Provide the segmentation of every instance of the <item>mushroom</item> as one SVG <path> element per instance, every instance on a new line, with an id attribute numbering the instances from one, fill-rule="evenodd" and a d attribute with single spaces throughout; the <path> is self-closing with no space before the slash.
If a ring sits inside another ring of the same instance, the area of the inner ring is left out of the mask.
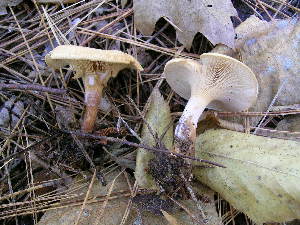
<path id="1" fill-rule="evenodd" d="M 231 57 L 215 53 L 207 53 L 201 55 L 199 60 L 185 59 L 179 58 L 170 60 L 166 65 L 164 69 L 164 74 L 168 83 L 174 91 L 182 97 L 189 100 L 175 129 L 175 151 L 190 155 L 194 155 L 194 143 L 196 136 L 196 130 L 198 121 L 202 113 L 206 107 L 217 110 L 222 110 L 236 112 L 248 109 L 256 100 L 258 92 L 258 84 L 255 76 L 251 69 L 241 62 Z"/>
<path id="2" fill-rule="evenodd" d="M 82 77 L 85 89 L 85 98 L 86 110 L 83 121 L 82 128 L 83 132 L 92 132 L 95 122 L 99 104 L 101 100 L 103 87 L 105 87 L 110 77 L 115 77 L 119 71 L 125 68 L 132 68 L 141 71 L 142 67 L 135 58 L 125 53 L 114 50 L 103 50 L 85 47 L 68 45 L 62 45 L 57 47 L 47 54 L 45 58 L 47 65 L 55 69 L 63 67 L 67 65 L 71 65 L 72 69 L 76 71 L 76 74 L 74 78 Z"/>

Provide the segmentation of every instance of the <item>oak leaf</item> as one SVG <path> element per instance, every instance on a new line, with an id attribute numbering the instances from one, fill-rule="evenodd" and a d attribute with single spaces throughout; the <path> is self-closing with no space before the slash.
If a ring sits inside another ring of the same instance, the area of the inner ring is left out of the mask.
<path id="1" fill-rule="evenodd" d="M 135 26 L 145 35 L 151 35 L 154 30 L 156 21 L 163 17 L 167 18 L 181 31 L 177 31 L 178 39 L 185 47 L 190 48 L 192 44 L 193 39 L 197 32 L 202 33 L 213 45 L 220 43 L 224 44 L 230 47 L 234 47 L 234 42 L 235 32 L 230 17 L 238 15 L 230 0 L 225 0 L 221 1 L 217 0 L 151 0 L 153 1 L 145 0 L 134 0 L 133 2 Z"/>

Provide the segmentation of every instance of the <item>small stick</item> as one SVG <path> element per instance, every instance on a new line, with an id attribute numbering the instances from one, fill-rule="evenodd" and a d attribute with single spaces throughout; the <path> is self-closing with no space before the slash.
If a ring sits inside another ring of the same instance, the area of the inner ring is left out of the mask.
<path id="1" fill-rule="evenodd" d="M 161 153 L 174 155 L 178 157 L 189 159 L 195 161 L 206 163 L 219 167 L 223 168 L 227 168 L 224 165 L 214 162 L 207 160 L 197 158 L 185 155 L 178 153 L 172 152 L 162 149 L 160 149 L 149 146 L 143 144 L 139 144 L 117 138 L 102 136 L 85 133 L 76 131 L 61 130 L 60 132 L 62 132 L 66 134 L 73 135 L 81 137 L 109 141 L 107 142 L 119 143 L 138 148 L 143 148 L 152 151 L 161 152 Z M 25 149 L 21 149 L 21 151 L 13 154 L 4 159 L 0 160 L 0 163 L 4 163 L 9 160 L 19 155 L 19 154 L 33 150 L 33 147 L 43 143 L 48 140 L 52 139 L 58 136 L 60 134 L 58 133 L 57 133 L 33 144 Z"/>
<path id="2" fill-rule="evenodd" d="M 12 89 L 27 90 L 39 91 L 51 93 L 56 94 L 65 94 L 66 92 L 66 90 L 62 89 L 51 88 L 36 84 L 6 84 L 0 83 L 0 90 Z"/>
<path id="3" fill-rule="evenodd" d="M 200 162 L 206 163 L 219 167 L 226 168 L 224 165 L 214 162 L 207 160 L 197 158 L 185 155 L 178 153 L 172 152 L 162 149 L 160 149 L 149 146 L 143 144 L 139 144 L 132 142 L 124 140 L 117 138 L 102 136 L 85 133 L 76 131 L 72 131 L 62 130 L 64 133 L 73 135 L 85 138 L 97 139 L 101 140 L 105 140 L 109 142 L 120 143 L 133 147 L 146 149 L 152 151 L 159 152 L 167 154 L 175 155 L 175 156 L 192 160 Z"/>
<path id="4" fill-rule="evenodd" d="M 283 111 L 267 112 L 216 112 L 217 115 L 222 116 L 228 117 L 243 116 L 254 116 L 254 117 L 267 115 L 268 116 L 289 115 L 300 114 L 300 110 L 298 109 L 294 109 L 296 110 L 287 110 Z"/>
<path id="5" fill-rule="evenodd" d="M 268 115 L 268 116 L 291 115 L 300 114 L 300 109 L 290 109 L 292 110 L 288 110 L 278 111 L 277 110 L 266 112 L 227 112 L 223 112 L 211 111 L 207 111 L 207 113 L 213 113 L 217 116 L 224 117 L 230 117 L 245 116 L 249 117 L 250 116 L 254 117 Z M 182 115 L 182 112 L 174 112 L 170 115 L 178 117 Z"/>

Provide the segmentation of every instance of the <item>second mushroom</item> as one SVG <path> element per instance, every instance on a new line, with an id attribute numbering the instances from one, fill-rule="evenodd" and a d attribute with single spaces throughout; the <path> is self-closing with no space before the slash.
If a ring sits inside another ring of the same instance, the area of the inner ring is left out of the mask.
<path id="1" fill-rule="evenodd" d="M 179 152 L 188 155 L 194 155 L 194 144 L 196 136 L 196 130 L 198 121 L 202 113 L 206 107 L 212 109 L 230 111 L 236 112 L 248 109 L 256 100 L 258 92 L 258 83 L 256 77 L 249 67 L 235 59 L 221 54 L 213 53 L 207 53 L 201 55 L 199 60 L 185 59 L 179 58 L 171 60 L 165 65 L 164 74 L 167 81 L 173 90 L 182 97 L 189 100 L 180 118 L 175 130 L 175 152 Z"/>
<path id="2" fill-rule="evenodd" d="M 82 77 L 85 89 L 85 101 L 86 109 L 82 126 L 82 130 L 85 132 L 92 132 L 93 130 L 97 115 L 98 108 L 101 100 L 103 87 L 105 87 L 110 77 L 115 77 L 121 69 L 130 68 L 140 71 L 143 69 L 136 59 L 129 55 L 120 51 L 112 50 L 103 50 L 85 47 L 68 45 L 61 45 L 52 50 L 49 54 L 46 55 L 46 62 L 51 68 L 57 69 L 71 64 L 72 69 L 76 71 L 76 78 Z"/>

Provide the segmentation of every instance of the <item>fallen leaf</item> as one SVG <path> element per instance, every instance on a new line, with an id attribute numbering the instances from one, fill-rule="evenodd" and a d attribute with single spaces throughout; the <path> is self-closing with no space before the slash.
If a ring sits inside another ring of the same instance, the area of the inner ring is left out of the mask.
<path id="1" fill-rule="evenodd" d="M 282 222 L 289 221 L 300 218 L 300 166 L 299 162 L 300 156 L 300 146 L 298 142 L 268 138 L 226 130 L 210 130 L 197 137 L 196 146 L 196 156 L 203 159 L 214 161 L 226 166 L 226 168 L 208 168 L 194 169 L 194 174 L 197 179 L 219 193 L 226 200 L 234 207 L 248 215 L 255 223 L 272 222 Z"/>
<path id="2" fill-rule="evenodd" d="M 169 106 L 160 93 L 158 89 L 155 88 L 152 93 L 150 97 L 149 104 L 149 108 L 146 115 L 146 120 L 154 132 L 157 132 L 159 136 L 165 131 L 165 128 L 169 126 L 171 121 L 171 115 Z M 148 169 L 148 163 L 154 156 L 152 152 L 142 149 L 138 149 L 138 154 L 137 154 L 135 175 L 137 182 L 140 187 L 159 190 L 152 176 L 147 173 Z M 214 202 L 214 192 L 206 187 L 197 185 L 198 186 L 193 185 L 193 189 L 195 189 L 195 192 L 209 200 L 208 202 L 202 202 L 201 204 L 206 215 L 208 216 L 210 224 L 219 225 L 223 225 L 221 218 L 218 216 Z M 170 223 L 175 217 L 177 223 L 186 225 L 190 224 L 194 224 L 189 215 L 176 212 L 169 217 L 164 214 L 166 218 Z M 155 146 L 156 142 L 149 130 L 147 126 L 144 124 L 142 132 L 142 138 L 144 143 L 151 146 Z M 171 126 L 165 135 L 163 140 L 163 144 L 170 150 L 173 145 L 173 126 Z M 197 208 L 192 200 L 187 200 L 183 201 L 179 201 L 191 210 L 195 214 L 199 213 Z"/>
<path id="3" fill-rule="evenodd" d="M 221 119 L 216 115 L 215 114 L 208 111 L 207 111 L 203 113 L 202 114 L 197 126 L 196 135 L 198 135 L 204 133 L 206 130 L 211 129 L 222 128 L 235 131 L 244 132 L 245 129 L 244 129 L 243 125 L 226 120 Z"/>
<path id="4" fill-rule="evenodd" d="M 78 225 L 95 224 L 98 213 L 100 212 L 103 206 L 103 202 L 105 200 L 105 196 L 109 191 L 111 185 L 114 185 L 113 192 L 124 190 L 129 190 L 128 185 L 126 181 L 125 177 L 122 173 L 113 184 L 113 180 L 118 174 L 118 172 L 114 172 L 107 175 L 108 185 L 104 187 L 99 182 L 95 181 L 92 187 L 91 191 L 89 195 L 92 199 L 98 196 L 102 196 L 103 201 L 92 203 L 87 203 L 81 218 Z M 74 206 L 56 209 L 51 210 L 45 213 L 37 225 L 66 225 L 75 224 L 75 220 L 76 221 L 81 209 L 81 205 Z M 118 197 L 117 200 L 109 200 L 107 204 L 103 216 L 99 219 L 101 219 L 101 225 L 120 224 L 128 202 L 128 197 Z M 74 181 L 70 188 L 71 194 L 78 195 L 77 199 L 71 199 L 75 201 L 83 200 L 88 189 L 89 183 Z M 129 219 L 133 220 L 135 215 L 131 215 Z"/>
<path id="5" fill-rule="evenodd" d="M 234 42 L 235 32 L 230 17 L 238 15 L 230 0 L 225 0 L 221 2 L 217 0 L 154 0 L 150 1 L 146 0 L 133 0 L 134 16 L 135 26 L 145 35 L 151 35 L 154 30 L 156 21 L 163 17 L 168 18 L 179 30 L 177 30 L 178 39 L 183 45 L 189 49 L 191 47 L 193 39 L 197 32 L 202 33 L 213 45 L 221 43 L 234 48 Z"/>
<path id="6" fill-rule="evenodd" d="M 145 119 L 153 131 L 157 133 L 159 139 L 167 127 L 170 126 L 168 130 L 162 140 L 163 144 L 169 149 L 173 146 L 173 127 L 174 126 L 170 125 L 171 121 L 171 115 L 169 105 L 167 104 L 157 88 L 155 88 L 150 96 L 150 100 L 148 112 L 146 114 Z M 158 189 L 153 178 L 147 171 L 149 161 L 154 157 L 153 153 L 147 150 L 140 148 L 137 153 L 136 164 L 135 177 L 140 187 L 151 189 Z M 144 143 L 150 146 L 156 146 L 156 141 L 149 130 L 147 125 L 144 123 L 142 131 L 142 139 Z"/>
<path id="7" fill-rule="evenodd" d="M 81 209 L 81 205 L 74 206 L 50 210 L 45 213 L 37 225 L 67 225 L 74 224 L 78 216 Z M 100 218 L 99 225 L 105 225 L 120 224 L 127 207 L 129 199 L 128 197 L 123 197 L 122 196 L 115 198 L 108 201 L 103 214 Z M 122 173 L 113 183 L 113 179 L 117 176 L 119 172 L 113 172 L 106 176 L 109 182 L 107 186 L 103 187 L 99 182 L 95 181 L 93 186 L 89 195 L 91 199 L 99 199 L 99 196 L 104 196 L 108 194 L 110 187 L 114 184 L 112 193 L 128 190 L 129 191 L 128 184 L 124 175 Z M 97 216 L 102 209 L 104 204 L 105 197 L 102 197 L 103 201 L 92 203 L 87 203 L 81 217 L 78 225 L 96 224 Z M 167 225 L 167 223 L 162 216 L 153 215 L 150 213 L 143 213 L 143 219 L 144 225 L 150 225 L 154 224 L 161 225 Z M 72 199 L 75 201 L 84 198 L 87 191 L 88 183 L 83 187 L 83 183 L 78 183 L 74 182 L 69 190 L 76 189 L 78 190 L 70 194 L 76 194 L 82 197 L 76 199 Z M 132 209 L 127 219 L 126 225 L 133 224 L 136 219 L 138 215 L 135 209 Z M 80 186 L 84 188 L 78 189 Z"/>
<path id="8" fill-rule="evenodd" d="M 262 21 L 255 17 L 251 17 L 252 21 L 249 26 L 245 23 L 237 29 L 237 35 L 241 37 L 245 44 L 239 50 L 240 53 L 243 60 L 257 75 L 260 85 L 260 92 L 258 100 L 258 103 L 253 110 L 263 111 L 267 109 L 272 100 L 275 96 L 280 88 L 282 87 L 274 105 L 289 105 L 297 103 L 300 103 L 300 96 L 297 92 L 298 88 L 300 85 L 300 66 L 299 62 L 300 52 L 300 24 L 297 19 L 279 20 L 272 22 L 268 22 Z M 251 33 L 248 31 L 253 29 L 257 32 Z"/>
<path id="9" fill-rule="evenodd" d="M 236 44 L 236 52 L 225 46 L 219 46 L 212 51 L 234 56 L 239 59 L 253 70 L 257 77 L 259 84 L 259 93 L 257 101 L 255 105 L 248 110 L 251 111 L 262 112 L 267 111 L 274 98 L 274 106 L 279 105 L 290 105 L 300 103 L 300 96 L 298 90 L 300 83 L 300 66 L 299 62 L 300 54 L 300 26 L 299 19 L 295 18 L 283 20 L 276 20 L 269 22 L 260 20 L 253 15 L 236 28 L 237 37 Z M 250 126 L 256 126 L 260 118 L 250 118 Z"/>
<path id="10" fill-rule="evenodd" d="M 163 210 L 161 210 L 161 211 L 166 219 L 169 223 L 169 225 L 180 225 L 175 217 L 174 217 L 165 211 Z"/>
<path id="11" fill-rule="evenodd" d="M 11 6 L 15 6 L 21 3 L 24 0 L 1 0 L 0 3 L 0 15 L 4 15 L 8 13 L 7 12 L 6 7 Z"/>
<path id="12" fill-rule="evenodd" d="M 91 225 L 97 224 L 95 220 L 99 219 L 99 225 L 110 225 L 121 224 L 121 222 L 131 196 L 126 178 L 123 173 L 118 177 L 119 172 L 116 171 L 106 175 L 109 184 L 105 187 L 95 180 L 93 185 L 90 191 L 89 198 L 86 204 L 79 222 L 78 225 Z M 82 204 L 77 205 L 71 204 L 72 205 L 62 208 L 58 208 L 47 211 L 40 220 L 37 225 L 74 225 L 81 210 Z M 140 207 L 133 202 L 130 212 L 124 225 L 140 224 L 141 220 L 143 225 L 167 225 L 169 224 L 162 214 L 158 215 L 154 214 L 149 211 L 141 209 Z M 89 182 L 83 182 L 78 179 L 70 186 L 68 194 L 75 196 L 74 198 L 67 200 L 73 203 L 82 202 L 86 195 L 89 184 Z M 190 225 L 196 225 L 187 213 L 177 207 L 174 207 L 169 214 L 181 224 Z M 110 197 L 113 197 L 108 200 L 104 210 L 104 212 L 100 218 L 96 218 L 103 209 L 104 202 L 111 189 L 112 191 Z M 187 205 L 193 204 L 193 201 L 182 201 L 179 203 Z M 127 192 L 127 197 L 119 192 Z M 61 202 L 66 206 L 66 200 Z M 154 203 L 150 198 L 149 204 Z M 159 211 L 160 205 L 156 205 Z M 154 193 L 153 196 L 157 196 Z"/>

